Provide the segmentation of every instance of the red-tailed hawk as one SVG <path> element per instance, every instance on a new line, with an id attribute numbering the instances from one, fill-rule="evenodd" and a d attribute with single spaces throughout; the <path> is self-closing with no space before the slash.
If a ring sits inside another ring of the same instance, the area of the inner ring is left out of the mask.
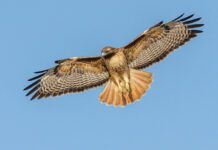
<path id="1" fill-rule="evenodd" d="M 145 92 L 149 89 L 152 81 L 152 76 L 149 72 L 140 71 L 140 69 L 146 68 L 153 64 L 158 62 L 167 56 L 168 54 L 187 42 L 192 38 L 197 36 L 197 34 L 203 31 L 195 29 L 204 25 L 195 23 L 202 18 L 191 19 L 194 15 L 183 17 L 184 13 L 174 20 L 164 23 L 162 21 L 145 31 L 134 40 L 125 46 L 120 48 L 106 47 L 102 49 L 102 55 L 97 57 L 72 58 L 56 61 L 57 65 L 55 67 L 35 73 L 39 75 L 28 80 L 35 81 L 23 90 L 30 90 L 26 95 L 28 96 L 33 94 L 32 99 L 40 99 L 45 97 L 62 95 L 67 93 L 80 92 L 93 87 L 99 86 L 105 83 L 107 83 L 104 90 L 99 97 L 101 102 L 111 105 L 118 106 L 124 106 L 140 99 Z"/>

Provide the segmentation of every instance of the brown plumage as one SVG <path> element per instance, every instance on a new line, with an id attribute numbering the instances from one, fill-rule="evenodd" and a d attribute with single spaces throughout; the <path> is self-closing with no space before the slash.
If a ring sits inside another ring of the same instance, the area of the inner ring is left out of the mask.
<path id="1" fill-rule="evenodd" d="M 150 87 L 152 80 L 152 75 L 146 72 L 137 70 L 145 68 L 163 59 L 171 52 L 187 42 L 192 38 L 197 36 L 197 34 L 203 31 L 195 29 L 204 25 L 202 24 L 194 24 L 202 18 L 191 19 L 194 15 L 187 16 L 184 19 L 182 15 L 171 21 L 166 23 L 160 22 L 144 32 L 134 40 L 125 46 L 120 48 L 106 47 L 102 49 L 102 56 L 96 57 L 72 58 L 56 61 L 57 66 L 46 70 L 35 72 L 39 75 L 28 80 L 35 81 L 23 90 L 29 90 L 26 96 L 33 95 L 31 99 L 38 99 L 51 96 L 56 96 L 68 93 L 78 92 L 107 83 L 105 88 L 99 97 L 101 102 L 109 105 L 120 106 L 124 106 L 140 99 Z"/>

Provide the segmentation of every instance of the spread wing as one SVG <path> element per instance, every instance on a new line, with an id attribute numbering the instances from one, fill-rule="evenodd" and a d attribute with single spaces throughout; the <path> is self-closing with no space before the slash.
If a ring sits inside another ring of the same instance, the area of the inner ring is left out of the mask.
<path id="1" fill-rule="evenodd" d="M 201 30 L 197 30 L 195 29 L 204 25 L 202 24 L 195 24 L 195 22 L 199 21 L 201 18 L 190 19 L 195 15 L 191 15 L 184 18 L 182 18 L 184 14 L 182 14 L 182 15 L 171 21 L 167 23 L 165 23 L 161 22 L 155 25 L 143 33 L 133 41 L 124 47 L 124 52 L 126 56 L 129 66 L 136 69 L 141 69 L 149 66 L 161 60 L 166 57 L 169 53 L 173 51 L 180 46 L 184 44 L 192 38 L 197 36 L 197 34 L 202 32 Z"/>
<path id="2" fill-rule="evenodd" d="M 87 58 L 74 58 L 55 61 L 58 65 L 54 67 L 47 70 L 36 72 L 39 75 L 28 80 L 31 81 L 35 81 L 24 89 L 24 90 L 28 90 L 30 91 L 26 94 L 27 96 L 33 94 L 32 98 L 30 99 L 35 99 L 35 98 L 39 99 L 45 97 L 52 96 L 56 96 L 68 93 L 74 92 L 78 92 L 94 87 L 101 85 L 107 81 L 109 77 L 109 74 L 105 66 L 103 59 L 100 57 L 91 57 Z"/>

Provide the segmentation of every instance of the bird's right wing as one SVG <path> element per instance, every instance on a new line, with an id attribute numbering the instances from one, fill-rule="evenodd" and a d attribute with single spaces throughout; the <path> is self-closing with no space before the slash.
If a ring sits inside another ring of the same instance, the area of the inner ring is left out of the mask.
<path id="1" fill-rule="evenodd" d="M 25 90 L 30 90 L 27 94 L 27 96 L 31 94 L 33 94 L 32 99 L 36 99 L 35 98 L 39 99 L 44 97 L 61 95 L 64 94 L 74 92 L 78 92 L 94 87 L 101 85 L 106 82 L 109 78 L 109 74 L 105 66 L 103 59 L 100 57 L 89 57 L 85 58 L 69 58 L 71 59 L 59 60 L 55 62 L 59 64 L 57 66 L 47 70 L 37 72 L 35 73 L 39 73 L 39 75 L 28 80 L 31 81 L 35 81 L 24 89 Z"/>

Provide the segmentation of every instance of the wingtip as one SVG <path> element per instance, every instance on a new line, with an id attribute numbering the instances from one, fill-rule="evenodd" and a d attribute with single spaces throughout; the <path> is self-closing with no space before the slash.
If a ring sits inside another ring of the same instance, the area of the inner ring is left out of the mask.
<path id="1" fill-rule="evenodd" d="M 200 17 L 198 18 L 197 18 L 183 22 L 185 24 L 189 24 L 197 22 L 201 20 L 203 18 Z"/>
<path id="2" fill-rule="evenodd" d="M 192 33 L 202 33 L 204 31 L 200 30 L 191 30 Z"/>
<path id="3" fill-rule="evenodd" d="M 39 75 L 31 78 L 29 79 L 28 80 L 28 81 L 32 81 L 40 78 L 46 73 L 43 73 Z"/>
<path id="4" fill-rule="evenodd" d="M 43 73 L 49 70 L 47 69 L 43 70 L 34 72 L 36 74 Z"/>
<path id="5" fill-rule="evenodd" d="M 171 21 L 176 21 L 185 15 L 185 13 L 183 13 L 177 17 Z"/>
<path id="6" fill-rule="evenodd" d="M 195 15 L 193 14 L 192 14 L 188 16 L 180 19 L 178 20 L 175 21 L 181 22 L 185 21 L 193 17 Z"/>
<path id="7" fill-rule="evenodd" d="M 151 27 L 152 28 L 157 27 L 163 24 L 164 21 L 161 21 Z M 145 31 L 144 30 L 144 32 L 145 32 Z"/>
<path id="8" fill-rule="evenodd" d="M 39 95 L 41 93 L 37 92 L 31 97 L 30 101 L 31 100 L 32 100 L 36 99 Z"/>
<path id="9" fill-rule="evenodd" d="M 60 60 L 57 60 L 53 62 L 56 64 L 59 64 Z"/>
<path id="10" fill-rule="evenodd" d="M 191 28 L 196 28 L 204 26 L 204 24 L 192 24 L 194 25 L 189 25 L 186 27 Z"/>
<path id="11" fill-rule="evenodd" d="M 36 100 L 35 99 L 35 98 L 31 98 L 30 101 Z"/>
<path id="12" fill-rule="evenodd" d="M 25 91 L 29 88 L 26 87 L 22 90 Z"/>

